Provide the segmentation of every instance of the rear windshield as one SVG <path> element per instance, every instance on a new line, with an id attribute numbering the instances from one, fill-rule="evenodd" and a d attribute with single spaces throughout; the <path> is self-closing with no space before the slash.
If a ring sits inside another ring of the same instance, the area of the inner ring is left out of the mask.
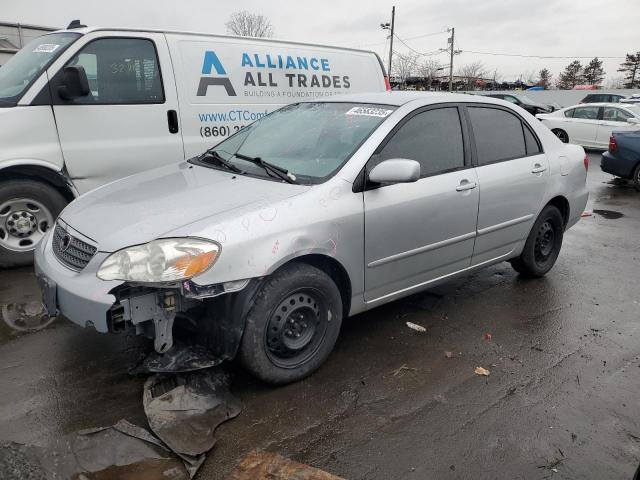
<path id="1" fill-rule="evenodd" d="M 331 176 L 341 168 L 362 143 L 397 107 L 371 104 L 318 102 L 294 104 L 284 107 L 257 121 L 222 142 L 215 147 L 217 153 L 243 170 L 249 173 L 264 176 L 264 170 L 254 164 L 238 158 L 236 153 L 246 156 L 256 157 L 283 168 L 294 174 L 300 183 L 321 183 Z"/>
<path id="2" fill-rule="evenodd" d="M 15 106 L 25 92 L 40 75 L 72 42 L 79 38 L 80 34 L 74 33 L 57 33 L 42 36 L 33 40 L 27 44 L 5 64 L 0 69 L 0 107 Z"/>

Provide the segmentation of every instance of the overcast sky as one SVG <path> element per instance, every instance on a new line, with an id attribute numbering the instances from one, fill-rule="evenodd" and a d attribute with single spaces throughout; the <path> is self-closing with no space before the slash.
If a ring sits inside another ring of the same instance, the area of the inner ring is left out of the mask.
<path id="1" fill-rule="evenodd" d="M 432 52 L 447 46 L 446 27 L 456 27 L 456 47 L 464 52 L 455 57 L 454 66 L 481 60 L 488 72 L 497 69 L 503 80 L 512 80 L 547 66 L 556 76 L 574 57 L 619 57 L 640 50 L 640 0 L 399 0 L 393 1 L 371 0 L 270 1 L 244 0 L 225 2 L 213 0 L 110 0 L 106 1 L 84 0 L 0 0 L 0 21 L 30 23 L 58 27 L 65 27 L 70 20 L 78 18 L 87 25 L 184 30 L 225 33 L 225 23 L 232 12 L 244 9 L 267 16 L 271 21 L 278 39 L 368 48 L 376 51 L 387 60 L 388 52 L 385 33 L 378 24 L 390 20 L 391 5 L 396 4 L 396 34 L 417 52 Z M 560 59 L 540 59 L 476 54 L 467 51 L 569 57 Z M 618 68 L 622 58 L 604 58 L 604 65 L 608 79 L 619 77 Z M 400 52 L 410 52 L 409 48 L 396 40 L 393 49 Z M 446 53 L 428 57 L 448 65 Z M 585 64 L 589 59 L 579 59 Z"/>

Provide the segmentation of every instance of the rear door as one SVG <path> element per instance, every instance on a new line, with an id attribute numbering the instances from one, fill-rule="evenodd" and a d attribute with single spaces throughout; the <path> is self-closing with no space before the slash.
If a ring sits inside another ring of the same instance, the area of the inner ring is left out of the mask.
<path id="1" fill-rule="evenodd" d="M 474 143 L 474 159 L 479 186 L 480 197 L 478 214 L 477 233 L 473 255 L 472 265 L 478 265 L 491 260 L 508 256 L 528 235 L 545 195 L 549 173 L 548 159 L 542 151 L 541 144 L 531 129 L 523 119 L 510 110 L 502 107 L 485 105 L 468 105 L 466 109 L 472 132 Z"/>
<path id="2" fill-rule="evenodd" d="M 464 143 L 463 128 L 457 106 L 439 106 L 415 111 L 402 121 L 381 145 L 367 165 L 367 171 L 385 159 L 400 158 L 416 160 L 421 164 L 421 179 L 414 183 L 370 186 L 364 193 L 365 227 L 365 301 L 374 302 L 417 288 L 434 279 L 470 267 L 477 218 L 478 198 L 477 179 Z"/>
<path id="3" fill-rule="evenodd" d="M 178 119 L 178 104 L 172 68 L 164 35 L 156 33 L 115 33 L 98 32 L 80 40 L 79 49 L 65 65 L 82 65 L 87 73 L 91 94 L 69 101 L 58 97 L 56 86 L 62 71 L 52 81 L 53 107 L 66 167 L 78 190 L 82 193 L 116 179 L 148 169 L 185 159 Z"/>
<path id="4" fill-rule="evenodd" d="M 597 146 L 604 148 L 608 148 L 609 139 L 613 131 L 638 130 L 638 126 L 628 123 L 627 119 L 634 116 L 630 113 L 622 108 L 612 107 L 603 107 L 603 112 L 602 119 L 599 123 L 596 142 Z"/>

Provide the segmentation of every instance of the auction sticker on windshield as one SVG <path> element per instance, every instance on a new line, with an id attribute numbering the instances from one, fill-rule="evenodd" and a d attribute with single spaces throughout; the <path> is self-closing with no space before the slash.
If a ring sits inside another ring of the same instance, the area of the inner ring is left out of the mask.
<path id="1" fill-rule="evenodd" d="M 391 114 L 393 110 L 384 109 L 380 108 L 364 107 L 354 107 L 345 113 L 348 115 L 358 115 L 367 116 L 382 117 L 386 117 Z"/>
<path id="2" fill-rule="evenodd" d="M 38 46 L 32 51 L 35 53 L 51 53 L 55 51 L 60 45 L 56 44 L 42 44 Z"/>

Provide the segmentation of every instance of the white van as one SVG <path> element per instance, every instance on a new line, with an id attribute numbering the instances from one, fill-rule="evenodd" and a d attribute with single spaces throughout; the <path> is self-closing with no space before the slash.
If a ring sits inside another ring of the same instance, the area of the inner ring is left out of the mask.
<path id="1" fill-rule="evenodd" d="M 33 40 L 0 69 L 0 267 L 30 263 L 35 246 L 66 204 L 81 194 L 109 182 L 134 173 L 194 156 L 255 120 L 286 104 L 344 93 L 369 92 L 390 90 L 382 62 L 376 54 L 368 51 L 262 39 L 164 31 L 88 28 L 74 21 L 67 30 L 54 32 Z"/>

